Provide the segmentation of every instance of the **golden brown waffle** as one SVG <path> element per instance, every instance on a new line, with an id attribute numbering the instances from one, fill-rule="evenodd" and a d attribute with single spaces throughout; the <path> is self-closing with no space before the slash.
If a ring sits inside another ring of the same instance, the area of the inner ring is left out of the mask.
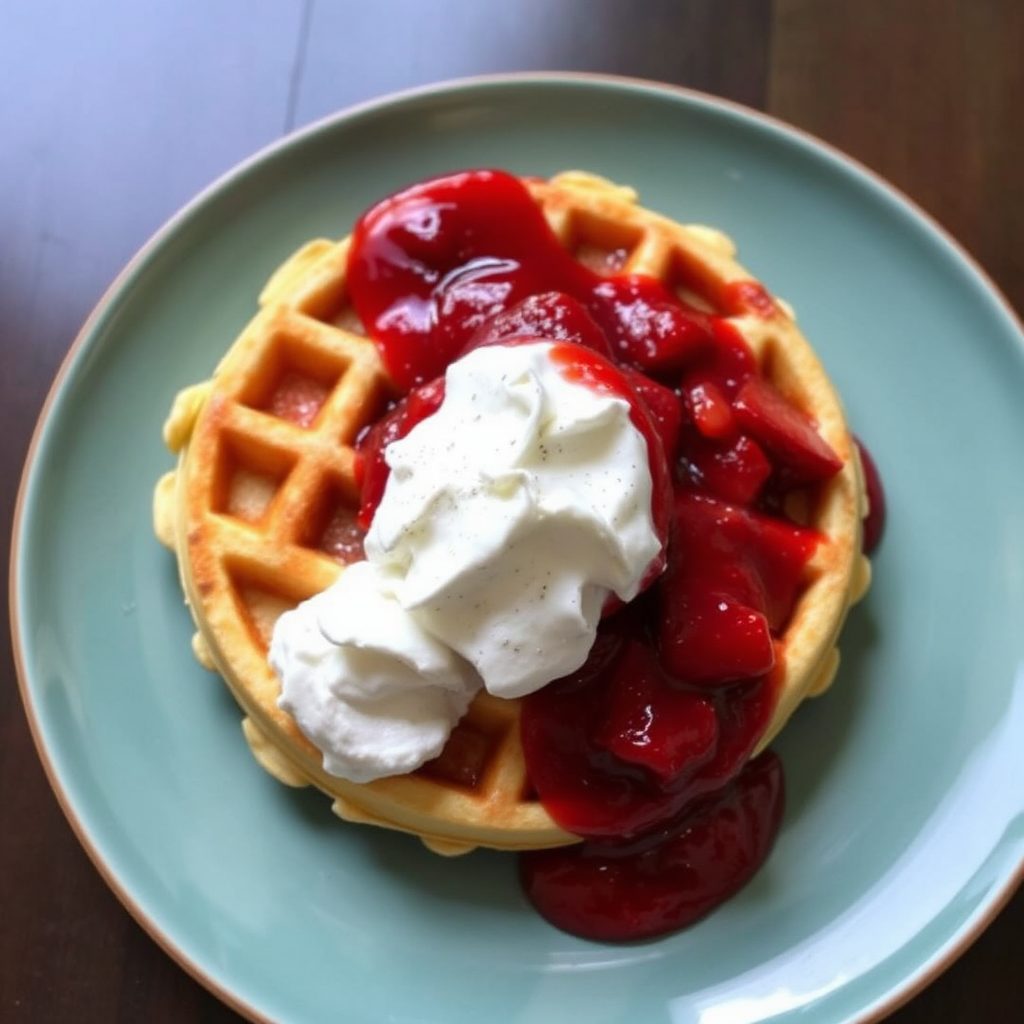
<path id="1" fill-rule="evenodd" d="M 280 686 L 265 657 L 274 624 L 280 613 L 329 586 L 346 562 L 361 557 L 361 539 L 353 523 L 359 502 L 353 445 L 360 430 L 379 415 L 390 387 L 375 345 L 366 338 L 346 296 L 347 240 L 309 243 L 276 271 L 259 298 L 260 310 L 221 362 L 211 380 L 180 393 L 165 427 L 165 441 L 180 457 L 178 468 L 159 481 L 155 502 L 156 534 L 176 552 L 187 601 L 198 628 L 193 647 L 199 659 L 224 677 L 245 714 L 244 729 L 256 758 L 273 776 L 290 785 L 314 784 L 334 799 L 334 809 L 342 818 L 413 832 L 434 851 L 450 854 L 481 846 L 512 850 L 564 845 L 577 839 L 555 825 L 529 788 L 518 732 L 519 703 L 480 694 L 455 730 L 440 758 L 411 774 L 356 785 L 323 772 L 320 753 L 276 704 Z M 803 699 L 827 688 L 838 666 L 836 641 L 847 611 L 869 585 L 869 565 L 861 553 L 861 521 L 866 509 L 859 460 L 838 398 L 818 360 L 781 303 L 748 311 L 729 284 L 753 280 L 736 261 L 731 241 L 712 229 L 680 225 L 638 207 L 633 191 L 576 171 L 527 184 L 561 242 L 596 271 L 644 273 L 671 284 L 691 303 L 728 317 L 754 350 L 763 373 L 817 421 L 821 434 L 845 464 L 814 506 L 799 512 L 826 537 L 808 567 L 807 582 L 780 645 L 785 673 L 776 710 L 759 750 L 768 744 Z"/>

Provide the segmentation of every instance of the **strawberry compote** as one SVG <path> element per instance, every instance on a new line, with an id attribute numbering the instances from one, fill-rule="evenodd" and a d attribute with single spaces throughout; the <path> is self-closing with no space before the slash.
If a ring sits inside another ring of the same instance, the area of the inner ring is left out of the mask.
<path id="1" fill-rule="evenodd" d="M 376 204 L 356 225 L 348 265 L 350 298 L 402 396 L 361 438 L 362 526 L 368 527 L 388 477 L 383 449 L 437 409 L 444 397 L 443 371 L 451 362 L 477 346 L 549 339 L 564 374 L 596 388 L 616 390 L 631 402 L 633 420 L 646 438 L 654 487 L 654 511 L 665 548 L 645 591 L 625 608 L 609 602 L 590 656 L 582 668 L 523 699 L 521 735 L 531 785 L 555 821 L 584 840 L 578 845 L 521 855 L 521 875 L 528 898 L 558 927 L 593 939 L 620 940 L 656 935 L 685 926 L 737 891 L 764 862 L 778 829 L 784 801 L 781 765 L 771 752 L 749 760 L 771 716 L 783 668 L 777 643 L 802 587 L 804 567 L 822 538 L 782 514 L 792 492 L 814 491 L 843 465 L 809 420 L 762 377 L 744 340 L 725 318 L 690 306 L 662 281 L 616 270 L 599 275 L 579 262 L 560 244 L 522 181 L 501 171 L 471 171 L 424 182 Z M 779 314 L 773 300 L 752 280 L 727 288 L 728 311 L 769 318 Z"/>

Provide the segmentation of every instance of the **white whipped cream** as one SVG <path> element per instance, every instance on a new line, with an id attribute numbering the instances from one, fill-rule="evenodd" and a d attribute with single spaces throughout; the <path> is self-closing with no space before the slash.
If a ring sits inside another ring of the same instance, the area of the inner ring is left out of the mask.
<path id="1" fill-rule="evenodd" d="M 453 726 L 465 712 L 480 681 L 470 666 L 444 645 L 427 634 L 397 602 L 387 579 L 376 565 L 368 561 L 349 565 L 334 585 L 281 617 L 273 634 L 269 660 L 284 684 L 279 703 L 323 754 L 324 771 L 357 782 L 410 771 L 441 752 Z M 330 625 L 330 640 L 323 626 Z"/>
<path id="2" fill-rule="evenodd" d="M 274 633 L 269 660 L 282 681 L 281 705 L 323 753 L 326 771 L 359 782 L 408 771 L 437 755 L 479 686 L 505 699 L 523 696 L 582 666 L 593 643 L 602 608 L 611 594 L 627 602 L 635 596 L 661 546 L 652 517 L 652 485 L 646 441 L 631 421 L 629 402 L 568 379 L 550 357 L 551 342 L 478 348 L 448 368 L 441 408 L 385 450 L 391 474 L 365 542 L 367 561 L 348 567 L 331 588 L 282 616 Z"/>

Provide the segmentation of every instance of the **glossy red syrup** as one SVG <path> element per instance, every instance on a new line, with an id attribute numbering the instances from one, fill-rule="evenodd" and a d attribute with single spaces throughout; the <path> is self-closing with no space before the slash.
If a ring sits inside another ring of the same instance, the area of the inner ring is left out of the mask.
<path id="1" fill-rule="evenodd" d="M 520 859 L 520 876 L 526 894 L 554 925 L 599 941 L 623 941 L 654 937 L 680 928 L 701 917 L 737 892 L 754 874 L 768 854 L 781 821 L 784 801 L 781 761 L 768 752 L 746 766 L 736 778 L 707 799 L 689 806 L 684 814 L 640 842 L 619 848 L 585 843 L 568 858 L 561 850 L 537 851 Z"/>
<path id="2" fill-rule="evenodd" d="M 858 438 L 857 444 L 860 455 L 869 507 L 869 511 L 864 523 L 863 548 L 865 554 L 872 554 L 880 543 L 884 533 L 887 516 L 887 505 L 880 473 L 870 452 Z"/>
<path id="3" fill-rule="evenodd" d="M 565 378 L 574 383 L 584 385 L 597 392 L 621 398 L 629 403 L 631 422 L 645 439 L 652 480 L 652 517 L 655 530 L 662 543 L 661 551 L 648 568 L 641 585 L 645 587 L 660 575 L 666 566 L 669 529 L 672 512 L 673 489 L 669 466 L 664 453 L 660 423 L 625 375 L 610 361 L 596 351 L 567 340 L 553 345 L 548 356 Z"/>
<path id="4" fill-rule="evenodd" d="M 581 265 L 555 239 L 537 205 L 519 179 L 499 171 L 470 171 L 416 185 L 374 206 L 356 225 L 348 269 L 350 293 L 356 312 L 380 347 L 389 374 L 400 388 L 407 389 L 437 377 L 464 348 L 472 333 L 525 299 L 547 292 L 557 292 L 576 299 L 600 328 L 616 360 L 649 372 L 673 372 L 713 339 L 713 318 L 686 306 L 659 281 L 636 275 L 601 276 Z"/>
<path id="5" fill-rule="evenodd" d="M 665 540 L 664 570 L 629 607 L 607 609 L 589 659 L 578 671 L 524 699 L 521 732 L 531 785 L 556 821 L 585 840 L 576 846 L 521 855 L 523 888 L 542 914 L 559 927 L 586 937 L 617 940 L 652 936 L 686 926 L 743 886 L 769 854 L 785 803 L 781 766 L 771 753 L 749 760 L 770 718 L 783 668 L 777 644 L 820 536 L 789 521 L 779 511 L 791 490 L 815 488 L 842 466 L 808 419 L 759 375 L 751 352 L 727 320 L 688 306 L 660 281 L 619 272 L 600 276 L 572 258 L 555 238 L 522 182 L 500 171 L 470 171 L 419 184 L 374 206 L 357 224 L 349 265 L 350 297 L 404 397 L 360 439 L 363 526 L 369 525 L 387 479 L 383 449 L 439 407 L 446 365 L 477 346 L 547 339 L 556 342 L 553 358 L 569 378 L 628 398 L 633 421 L 647 439 L 654 489 L 654 512 Z M 720 296 L 724 314 L 777 315 L 775 303 L 757 282 L 735 282 Z"/>

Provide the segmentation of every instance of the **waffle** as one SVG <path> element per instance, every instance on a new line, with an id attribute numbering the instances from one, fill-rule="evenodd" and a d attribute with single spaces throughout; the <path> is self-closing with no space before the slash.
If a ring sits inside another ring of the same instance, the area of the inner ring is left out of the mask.
<path id="1" fill-rule="evenodd" d="M 479 846 L 510 850 L 552 847 L 578 841 L 555 824 L 530 789 L 518 732 L 519 702 L 478 694 L 438 759 L 409 774 L 358 785 L 330 775 L 321 768 L 321 755 L 277 704 L 279 684 L 266 659 L 274 622 L 282 612 L 331 585 L 346 562 L 361 558 L 361 538 L 354 524 L 359 501 L 353 445 L 361 429 L 380 415 L 391 389 L 375 345 L 367 338 L 345 295 L 348 240 L 310 242 L 278 269 L 259 296 L 259 310 L 208 381 L 179 393 L 165 428 L 165 442 L 180 458 L 176 469 L 159 481 L 154 499 L 157 536 L 176 552 L 186 599 L 198 629 L 192 646 L 201 663 L 221 673 L 244 712 L 243 729 L 258 763 L 286 785 L 314 785 L 329 796 L 340 818 L 412 832 L 437 853 L 454 854 Z M 633 191 L 574 171 L 545 182 L 529 178 L 527 185 L 561 243 L 597 272 L 645 273 L 670 283 L 690 303 L 728 317 L 754 351 L 762 372 L 813 419 L 845 466 L 802 517 L 826 537 L 808 566 L 807 581 L 779 647 L 784 671 L 777 707 L 759 748 L 767 746 L 803 699 L 827 689 L 839 664 L 836 643 L 846 612 L 867 588 L 870 567 L 861 552 L 861 520 L 867 509 L 859 461 L 837 394 L 784 304 L 762 298 L 757 306 L 732 284 L 753 279 L 735 260 L 732 242 L 714 229 L 680 225 L 641 208 Z"/>

